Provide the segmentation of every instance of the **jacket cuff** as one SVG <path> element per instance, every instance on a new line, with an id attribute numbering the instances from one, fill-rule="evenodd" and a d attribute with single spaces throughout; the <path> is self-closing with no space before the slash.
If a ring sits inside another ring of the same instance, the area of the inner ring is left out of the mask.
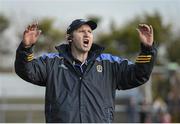
<path id="1" fill-rule="evenodd" d="M 154 51 L 155 45 L 153 42 L 152 46 L 145 46 L 142 42 L 141 45 L 141 50 L 143 53 L 146 52 L 151 52 L 153 49 Z"/>
<path id="2" fill-rule="evenodd" d="M 34 59 L 33 48 L 33 44 L 31 47 L 27 48 L 24 47 L 23 42 L 21 42 L 16 52 L 18 53 L 16 55 L 17 59 L 20 59 L 26 62 L 32 61 Z"/>
<path id="3" fill-rule="evenodd" d="M 23 42 L 21 42 L 18 48 L 21 52 L 22 51 L 29 53 L 33 53 L 33 44 L 31 47 L 27 48 L 25 48 Z"/>

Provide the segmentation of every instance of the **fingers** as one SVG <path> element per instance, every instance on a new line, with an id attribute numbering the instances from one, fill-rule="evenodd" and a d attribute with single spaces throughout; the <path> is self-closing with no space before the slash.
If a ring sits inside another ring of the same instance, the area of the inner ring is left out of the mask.
<path id="1" fill-rule="evenodd" d="M 27 26 L 27 27 L 24 32 L 24 34 L 29 32 L 30 31 L 37 31 L 37 34 L 40 34 L 38 29 L 39 27 L 38 22 L 34 22 L 36 23 L 33 23 Z"/>
<path id="2" fill-rule="evenodd" d="M 139 27 L 140 31 L 143 31 L 150 32 L 151 29 L 149 28 L 151 27 L 146 24 L 139 24 L 138 29 Z"/>
<path id="3" fill-rule="evenodd" d="M 32 31 L 39 29 L 38 28 L 38 24 L 37 23 L 33 23 L 33 24 L 29 26 L 29 30 Z"/>
<path id="4" fill-rule="evenodd" d="M 150 33 L 153 34 L 153 28 L 151 24 L 150 27 Z"/>
<path id="5" fill-rule="evenodd" d="M 34 23 L 30 25 L 29 24 L 25 31 L 31 31 L 38 30 L 39 26 L 37 21 L 36 23 Z"/>
<path id="6" fill-rule="evenodd" d="M 36 34 L 36 37 L 38 37 L 41 33 L 43 31 L 39 30 L 38 30 Z"/>
<path id="7" fill-rule="evenodd" d="M 141 31 L 141 34 L 152 35 L 153 33 L 153 29 L 151 25 L 143 24 L 139 24 L 138 27 L 138 32 L 140 33 Z"/>
<path id="8" fill-rule="evenodd" d="M 142 35 L 142 31 L 141 33 L 140 29 L 136 28 L 137 32 L 138 30 L 139 35 Z"/>

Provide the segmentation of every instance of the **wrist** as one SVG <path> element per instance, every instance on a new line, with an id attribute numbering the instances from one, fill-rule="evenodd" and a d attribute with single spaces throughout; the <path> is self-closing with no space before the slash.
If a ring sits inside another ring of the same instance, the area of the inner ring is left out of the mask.
<path id="1" fill-rule="evenodd" d="M 33 46 L 31 45 L 23 45 L 25 49 L 26 48 L 31 48 Z"/>
<path id="2" fill-rule="evenodd" d="M 23 40 L 20 44 L 18 49 L 22 51 L 24 51 L 28 53 L 33 53 L 33 45 L 30 46 L 24 45 Z"/>
<path id="3" fill-rule="evenodd" d="M 30 44 L 28 45 L 23 42 L 25 41 L 22 41 L 22 46 L 25 48 L 30 48 L 34 45 Z"/>
<path id="4" fill-rule="evenodd" d="M 146 45 L 142 43 L 141 44 L 141 51 L 151 51 L 153 49 L 154 45 L 154 43 L 151 45 Z"/>

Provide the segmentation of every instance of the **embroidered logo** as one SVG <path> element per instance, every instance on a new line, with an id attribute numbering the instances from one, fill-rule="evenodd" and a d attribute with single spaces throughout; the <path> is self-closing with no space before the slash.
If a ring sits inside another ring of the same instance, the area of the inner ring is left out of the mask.
<path id="1" fill-rule="evenodd" d="M 103 70 L 102 65 L 98 65 L 96 66 L 97 72 L 102 72 Z"/>

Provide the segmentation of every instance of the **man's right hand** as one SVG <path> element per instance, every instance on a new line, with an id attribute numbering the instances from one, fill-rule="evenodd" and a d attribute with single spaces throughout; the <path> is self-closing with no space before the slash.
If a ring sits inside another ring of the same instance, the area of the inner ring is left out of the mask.
<path id="1" fill-rule="evenodd" d="M 24 32 L 23 37 L 23 41 L 22 41 L 25 48 L 29 48 L 30 47 L 37 42 L 38 39 L 41 33 L 41 30 L 38 29 L 38 24 L 36 23 L 29 25 Z"/>

